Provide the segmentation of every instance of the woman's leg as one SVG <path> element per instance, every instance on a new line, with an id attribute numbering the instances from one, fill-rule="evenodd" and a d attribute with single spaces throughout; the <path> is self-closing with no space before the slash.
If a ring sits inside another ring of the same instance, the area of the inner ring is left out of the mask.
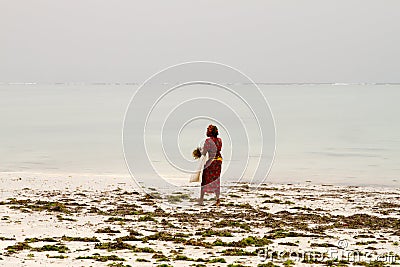
<path id="1" fill-rule="evenodd" d="M 219 206 L 220 204 L 220 192 L 215 192 L 216 196 L 216 206 Z"/>
<path id="2" fill-rule="evenodd" d="M 201 205 L 203 205 L 204 198 L 204 194 L 205 194 L 203 186 L 201 186 L 200 198 L 198 203 Z"/>

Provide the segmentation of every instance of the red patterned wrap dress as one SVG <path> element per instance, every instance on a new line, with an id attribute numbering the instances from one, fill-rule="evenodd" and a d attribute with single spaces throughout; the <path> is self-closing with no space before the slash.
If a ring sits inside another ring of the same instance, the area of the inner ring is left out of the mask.
<path id="1" fill-rule="evenodd" d="M 202 183 L 201 181 L 202 190 L 206 193 L 215 193 L 220 194 L 220 178 L 222 163 L 221 151 L 222 147 L 222 139 L 215 137 L 210 137 L 206 139 L 202 152 L 203 156 L 208 152 L 209 159 L 207 161 L 204 166 L 202 177 Z"/>

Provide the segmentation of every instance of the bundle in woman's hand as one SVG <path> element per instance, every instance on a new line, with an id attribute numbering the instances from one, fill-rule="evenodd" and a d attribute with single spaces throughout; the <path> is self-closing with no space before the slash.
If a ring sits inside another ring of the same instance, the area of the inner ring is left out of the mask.
<path id="1" fill-rule="evenodd" d="M 204 168 L 204 164 L 205 164 L 207 157 L 208 159 L 207 155 L 203 156 L 202 157 L 200 148 L 198 148 L 193 151 L 193 156 L 195 159 L 199 159 L 200 157 L 199 164 L 199 165 L 196 171 L 192 174 L 190 178 L 190 182 L 201 182 L 202 173 Z"/>
<path id="2" fill-rule="evenodd" d="M 195 149 L 192 154 L 194 158 L 195 159 L 199 159 L 201 156 L 201 152 L 199 147 Z"/>

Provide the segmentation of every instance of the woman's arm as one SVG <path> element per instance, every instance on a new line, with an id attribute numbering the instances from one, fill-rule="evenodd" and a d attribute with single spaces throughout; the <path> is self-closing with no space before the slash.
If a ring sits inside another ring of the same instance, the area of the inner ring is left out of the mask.
<path id="1" fill-rule="evenodd" d="M 202 149 L 201 148 L 201 153 L 203 156 L 207 154 L 207 153 L 210 149 L 210 139 L 206 139 L 206 140 Z"/>

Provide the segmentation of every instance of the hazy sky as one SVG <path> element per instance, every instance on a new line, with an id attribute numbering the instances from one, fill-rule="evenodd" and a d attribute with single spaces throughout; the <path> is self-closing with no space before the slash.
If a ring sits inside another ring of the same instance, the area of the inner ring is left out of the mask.
<path id="1" fill-rule="evenodd" d="M 207 60 L 221 62 L 238 68 L 259 82 L 400 82 L 400 0 L 337 0 L 327 1 L 319 0 L 205 1 L 150 1 L 56 0 L 0 0 L 0 82 L 141 82 L 155 72 L 170 65 L 193 60 Z"/>

